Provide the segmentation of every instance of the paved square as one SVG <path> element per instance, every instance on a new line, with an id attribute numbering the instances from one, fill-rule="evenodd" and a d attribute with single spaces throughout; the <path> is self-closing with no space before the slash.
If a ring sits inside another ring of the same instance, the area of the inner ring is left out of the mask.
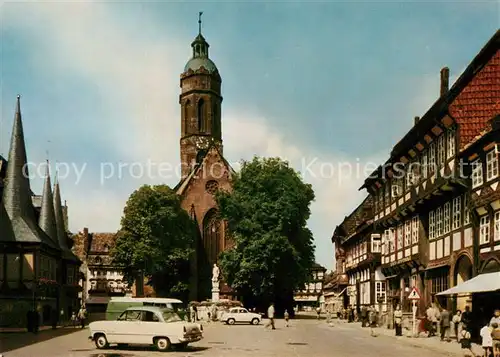
<path id="1" fill-rule="evenodd" d="M 404 341 L 399 341 L 392 337 L 381 335 L 377 337 L 370 337 L 367 332 L 341 325 L 330 327 L 324 321 L 308 320 L 292 320 L 290 328 L 285 327 L 283 320 L 277 320 L 277 330 L 265 329 L 262 324 L 257 326 L 245 325 L 238 325 L 230 326 L 219 323 L 205 324 L 205 336 L 203 340 L 194 344 L 184 351 L 178 351 L 166 352 L 170 356 L 183 356 L 232 357 L 237 356 L 282 357 L 286 356 L 339 357 L 393 356 L 398 357 L 415 357 L 416 354 L 431 357 L 450 356 L 447 354 L 423 347 L 419 348 L 414 347 Z M 88 328 L 61 335 L 57 337 L 20 348 L 14 349 L 3 353 L 4 357 L 120 357 L 165 356 L 165 353 L 158 352 L 153 349 L 137 348 L 132 347 L 121 349 L 97 350 L 92 342 L 88 340 Z M 14 337 L 29 339 L 33 335 L 25 334 Z M 2 350 L 9 349 L 8 340 Z"/>

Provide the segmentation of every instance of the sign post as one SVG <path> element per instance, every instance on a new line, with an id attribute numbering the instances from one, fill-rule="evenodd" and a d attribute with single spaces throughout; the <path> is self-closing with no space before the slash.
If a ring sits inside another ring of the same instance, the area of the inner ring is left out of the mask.
<path id="1" fill-rule="evenodd" d="M 413 325 L 412 323 L 412 337 L 416 337 L 417 333 L 416 332 L 416 321 L 417 305 L 417 301 L 420 300 L 421 296 L 416 287 L 414 287 L 408 296 L 408 299 L 412 301 Z"/>

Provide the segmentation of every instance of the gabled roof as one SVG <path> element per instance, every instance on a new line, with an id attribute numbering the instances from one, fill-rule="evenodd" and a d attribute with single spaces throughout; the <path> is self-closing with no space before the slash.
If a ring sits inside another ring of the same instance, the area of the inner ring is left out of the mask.
<path id="1" fill-rule="evenodd" d="M 190 183 L 203 165 L 204 160 L 205 160 L 208 154 L 212 150 L 216 150 L 219 156 L 225 165 L 229 170 L 231 175 L 234 175 L 236 173 L 235 171 L 221 153 L 217 146 L 213 141 L 208 148 L 203 154 L 200 158 L 198 163 L 194 166 L 190 173 L 183 179 L 174 187 L 174 191 L 179 195 L 183 195 Z"/>
<path id="2" fill-rule="evenodd" d="M 448 91 L 438 99 L 427 111 L 424 115 L 393 148 L 389 158 L 384 164 L 379 166 L 365 181 L 359 190 L 369 187 L 374 181 L 382 175 L 384 169 L 389 168 L 391 163 L 398 161 L 400 157 L 408 151 L 413 145 L 436 125 L 436 121 L 448 113 L 456 120 L 461 123 L 461 143 L 462 147 L 478 133 L 484 126 L 484 120 L 497 113 L 492 112 L 491 105 L 492 101 L 497 101 L 500 94 L 500 57 L 499 53 L 500 43 L 500 30 L 498 30 L 480 51 Z M 477 83 L 473 82 L 477 74 L 491 61 L 492 67 L 486 75 L 486 80 Z M 471 84 L 471 88 L 464 89 Z M 497 104 L 497 112 L 500 108 Z"/>
<path id="3" fill-rule="evenodd" d="M 348 216 L 346 216 L 341 224 L 334 230 L 334 235 L 346 234 L 342 237 L 347 237 L 357 232 L 358 228 L 370 223 L 373 216 L 373 198 L 371 195 L 367 195 L 360 205 Z"/>

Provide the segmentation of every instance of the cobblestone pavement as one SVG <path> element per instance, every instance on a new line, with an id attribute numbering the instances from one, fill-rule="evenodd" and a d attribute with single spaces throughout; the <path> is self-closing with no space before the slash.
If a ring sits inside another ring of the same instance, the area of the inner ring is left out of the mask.
<path id="1" fill-rule="evenodd" d="M 415 357 L 416 354 L 431 357 L 454 356 L 458 354 L 426 346 L 413 346 L 405 341 L 381 334 L 377 337 L 371 337 L 367 331 L 355 327 L 340 325 L 330 326 L 323 321 L 307 320 L 298 320 L 291 321 L 291 326 L 286 328 L 282 320 L 277 321 L 276 330 L 265 329 L 262 324 L 258 326 L 244 325 L 229 326 L 218 323 L 205 324 L 205 338 L 183 351 L 174 351 L 167 354 L 171 356 L 244 357 L 251 356 L 268 357 L 301 356 L 322 357 L 364 357 L 368 356 L 403 357 Z M 63 334 L 59 334 L 55 338 L 32 342 L 23 348 L 15 344 L 15 339 L 20 341 L 30 338 L 28 334 L 13 334 L 6 339 L 0 339 L 4 344 L 0 346 L 4 357 L 122 357 L 165 356 L 165 354 L 149 349 L 140 348 L 114 349 L 99 351 L 88 339 L 88 329 Z M 17 348 L 8 350 L 11 343 Z"/>

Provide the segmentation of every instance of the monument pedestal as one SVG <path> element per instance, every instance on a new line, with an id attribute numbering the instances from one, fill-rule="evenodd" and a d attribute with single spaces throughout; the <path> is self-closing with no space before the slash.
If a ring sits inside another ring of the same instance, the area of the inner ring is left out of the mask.
<path id="1" fill-rule="evenodd" d="M 220 291 L 219 287 L 214 286 L 212 289 L 212 302 L 216 302 L 220 300 L 220 299 L 219 295 Z"/>

